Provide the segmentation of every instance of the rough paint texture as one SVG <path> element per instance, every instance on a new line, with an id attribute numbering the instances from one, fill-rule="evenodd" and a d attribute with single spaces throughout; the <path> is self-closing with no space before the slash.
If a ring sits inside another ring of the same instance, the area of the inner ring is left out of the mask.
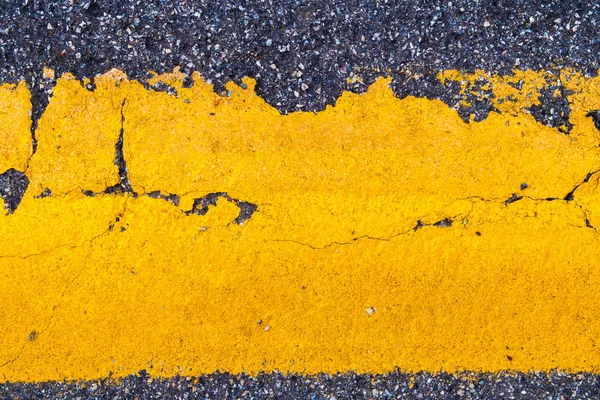
<path id="1" fill-rule="evenodd" d="M 114 70 L 95 80 L 96 91 L 89 91 L 69 75 L 60 78 L 36 132 L 38 148 L 26 173 L 32 182 L 17 210 L 0 222 L 0 303 L 0 380 L 34 381 L 122 376 L 145 369 L 156 375 L 275 371 L 306 373 L 350 371 L 376 373 L 393 371 L 534 370 L 600 371 L 600 354 L 594 341 L 600 334 L 599 306 L 600 260 L 597 256 L 600 203 L 595 191 L 600 175 L 598 132 L 590 113 L 600 108 L 597 78 L 585 78 L 572 71 L 564 71 L 560 81 L 571 92 L 570 132 L 538 123 L 525 109 L 536 104 L 536 84 L 524 85 L 514 96 L 521 105 L 491 113 L 484 121 L 466 123 L 443 102 L 409 97 L 398 100 L 382 77 L 363 95 L 344 93 L 334 106 L 318 113 L 280 114 L 255 94 L 253 80 L 227 87 L 229 94 L 222 98 L 195 73 L 193 86 L 184 89 L 179 71 L 155 78 L 172 93 L 152 91 Z M 513 77 L 493 78 L 489 90 L 501 97 Z M 544 72 L 516 72 L 520 80 L 543 81 Z M 252 213 L 240 223 L 241 203 L 253 205 Z M 131 191 L 104 191 L 125 179 Z M 463 79 L 451 71 L 440 79 Z M 123 160 L 114 152 L 122 139 Z"/>
<path id="2" fill-rule="evenodd" d="M 40 119 L 36 133 L 37 149 L 30 166 L 32 180 L 31 187 L 32 193 L 39 194 L 47 187 L 55 196 L 77 190 L 102 191 L 107 187 L 119 182 L 118 169 L 113 162 L 115 158 L 115 144 L 119 136 L 121 125 L 121 111 L 125 94 L 119 89 L 118 84 L 121 75 L 114 71 L 95 80 L 96 90 L 92 92 L 82 87 L 81 83 L 69 74 L 59 80 L 54 90 L 54 95 L 45 112 Z"/>
<path id="3" fill-rule="evenodd" d="M 30 95 L 25 83 L 22 82 L 17 85 L 4 84 L 0 86 L 0 174 L 11 168 L 14 168 L 21 171 L 25 171 L 32 150 L 30 129 L 31 121 L 29 114 L 31 110 Z"/>

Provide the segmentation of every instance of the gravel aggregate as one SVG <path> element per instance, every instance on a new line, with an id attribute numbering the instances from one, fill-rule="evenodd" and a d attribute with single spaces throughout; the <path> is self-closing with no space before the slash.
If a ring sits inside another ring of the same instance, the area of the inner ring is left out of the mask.
<path id="1" fill-rule="evenodd" d="M 513 374 L 507 373 L 491 374 L 475 373 L 455 375 L 445 373 L 435 374 L 422 373 L 408 374 L 397 372 L 384 375 L 365 375 L 350 373 L 345 374 L 304 376 L 300 375 L 262 374 L 254 377 L 243 374 L 214 373 L 197 377 L 176 377 L 168 379 L 153 379 L 145 371 L 119 380 L 107 379 L 83 382 L 49 382 L 37 384 L 23 383 L 11 383 L 0 385 L 0 399 L 178 399 L 344 399 L 495 399 L 551 400 L 574 399 L 598 399 L 600 395 L 600 383 L 596 374 L 564 374 L 559 372 L 530 374 Z"/>
<path id="2" fill-rule="evenodd" d="M 378 76 L 389 75 L 394 79 L 393 88 L 399 97 L 410 95 L 441 99 L 453 107 L 461 100 L 457 87 L 444 87 L 434 78 L 437 72 L 446 69 L 458 69 L 471 72 L 480 69 L 508 74 L 513 68 L 558 70 L 570 66 L 593 76 L 599 68 L 600 39 L 597 28 L 600 17 L 600 4 L 592 1 L 575 2 L 528 0 L 431 1 L 351 0 L 214 1 L 84 0 L 43 1 L 37 0 L 9 0 L 0 4 L 0 81 L 13 82 L 24 79 L 35 92 L 34 121 L 48 103 L 43 97 L 52 94 L 52 86 L 42 78 L 42 66 L 52 67 L 59 75 L 68 71 L 83 79 L 116 68 L 124 70 L 131 78 L 145 81 L 148 71 L 167 72 L 178 66 L 188 75 L 197 70 L 221 92 L 229 80 L 240 83 L 243 76 L 258 78 L 257 93 L 284 113 L 300 110 L 317 111 L 334 102 L 344 89 L 362 93 Z M 484 119 L 492 108 L 489 101 L 477 99 L 471 107 L 458 110 L 466 121 L 471 114 L 478 120 Z"/>

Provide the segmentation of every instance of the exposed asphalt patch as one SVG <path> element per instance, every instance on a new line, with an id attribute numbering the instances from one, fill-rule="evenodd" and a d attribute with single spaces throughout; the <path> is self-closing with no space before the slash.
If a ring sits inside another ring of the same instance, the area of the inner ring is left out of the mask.
<path id="1" fill-rule="evenodd" d="M 197 69 L 221 91 L 229 80 L 239 82 L 243 76 L 258 78 L 257 93 L 284 113 L 299 110 L 320 110 L 333 103 L 344 90 L 363 92 L 377 76 L 388 75 L 394 79 L 393 89 L 400 98 L 409 95 L 440 99 L 459 110 L 463 119 L 483 120 L 492 109 L 488 99 L 468 98 L 468 110 L 455 105 L 463 98 L 456 87 L 444 87 L 434 78 L 437 72 L 448 68 L 471 72 L 477 69 L 508 74 L 513 68 L 556 71 L 565 66 L 595 75 L 599 67 L 600 44 L 596 31 L 600 18 L 600 4 L 590 1 L 573 3 L 561 1 L 500 0 L 491 2 L 456 1 L 448 2 L 422 2 L 414 0 L 400 3 L 372 0 L 338 2 L 285 0 L 276 5 L 249 1 L 151 2 L 137 0 L 115 0 L 56 1 L 16 0 L 0 4 L 0 81 L 13 82 L 24 79 L 33 91 L 34 103 L 33 115 L 34 125 L 44 108 L 51 90 L 42 77 L 42 66 L 53 67 L 60 74 L 71 71 L 79 78 L 91 78 L 112 68 L 123 69 L 131 78 L 145 82 L 148 71 L 167 72 L 178 66 L 188 75 Z M 568 112 L 553 105 L 554 111 L 534 110 L 534 114 L 544 123 L 561 127 Z"/>
<path id="2" fill-rule="evenodd" d="M 195 199 L 191 210 L 186 212 L 187 215 L 205 215 L 209 210 L 209 206 L 216 206 L 218 198 L 222 198 L 235 204 L 241 210 L 233 222 L 239 225 L 243 225 L 244 221 L 248 220 L 258 208 L 256 204 L 232 198 L 226 192 L 217 192 L 215 193 L 210 193 L 200 198 Z"/>
<path id="3" fill-rule="evenodd" d="M 538 121 L 550 127 L 557 128 L 565 134 L 569 134 L 573 126 L 569 121 L 570 111 L 570 106 L 566 97 L 572 93 L 561 86 L 549 86 L 548 88 L 540 90 L 539 105 L 532 105 L 529 109 L 533 117 Z"/>
<path id="4" fill-rule="evenodd" d="M 140 399 L 339 399 L 482 399 L 597 399 L 600 395 L 600 382 L 595 374 L 562 374 L 558 373 L 544 374 L 467 374 L 459 377 L 445 373 L 434 375 L 426 373 L 406 374 L 397 372 L 384 375 L 343 374 L 303 376 L 299 375 L 261 374 L 256 377 L 218 373 L 196 377 L 176 377 L 168 379 L 153 379 L 143 372 L 120 380 L 105 379 L 85 382 L 9 383 L 0 385 L 0 399 L 115 399 L 119 398 Z"/>
<path id="5" fill-rule="evenodd" d="M 0 196 L 4 201 L 4 207 L 9 213 L 13 213 L 17 208 L 21 201 L 23 196 L 29 185 L 29 180 L 24 173 L 11 168 L 0 175 Z"/>
<path id="6" fill-rule="evenodd" d="M 163 194 L 159 191 L 155 191 L 151 192 L 146 194 L 146 195 L 151 198 L 158 199 L 162 199 L 171 203 L 176 206 L 180 205 L 179 204 L 180 198 L 178 195 L 172 194 L 165 195 Z"/>

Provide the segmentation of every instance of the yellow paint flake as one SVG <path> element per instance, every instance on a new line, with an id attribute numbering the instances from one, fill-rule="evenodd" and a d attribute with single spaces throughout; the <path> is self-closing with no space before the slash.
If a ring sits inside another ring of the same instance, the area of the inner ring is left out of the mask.
<path id="1" fill-rule="evenodd" d="M 23 172 L 26 169 L 28 160 L 31 154 L 32 149 L 31 126 L 31 120 L 29 115 L 31 111 L 30 94 L 24 82 L 20 82 L 18 85 L 6 84 L 0 86 L 0 173 L 4 173 L 8 169 L 13 168 Z"/>
<path id="2" fill-rule="evenodd" d="M 588 116 L 589 113 L 600 109 L 600 77 L 584 77 L 581 74 L 571 70 L 562 70 L 560 76 L 561 82 L 567 90 L 573 92 L 568 97 L 569 103 L 572 104 L 572 110 L 569 119 L 574 126 L 572 136 L 576 137 L 583 136 L 588 132 L 593 132 L 593 142 L 589 143 L 589 147 L 597 147 L 600 142 L 599 132 L 595 128 L 592 119 Z"/>
<path id="3" fill-rule="evenodd" d="M 176 67 L 172 73 L 165 73 L 160 75 L 154 72 L 149 72 L 153 77 L 148 79 L 147 82 L 152 86 L 153 86 L 160 82 L 170 86 L 176 89 L 180 89 L 183 85 L 183 81 L 186 75 L 181 72 L 179 67 Z"/>
<path id="4" fill-rule="evenodd" d="M 52 68 L 46 67 L 44 67 L 43 70 L 43 77 L 46 79 L 55 79 L 55 72 Z"/>
<path id="5" fill-rule="evenodd" d="M 461 86 L 461 93 L 464 94 L 477 82 L 488 82 L 480 88 L 486 90 L 492 90 L 494 95 L 491 99 L 493 106 L 502 113 L 507 113 L 515 116 L 524 113 L 526 108 L 540 104 L 539 99 L 540 90 L 547 88 L 551 84 L 556 83 L 556 78 L 549 74 L 543 71 L 538 71 L 526 70 L 527 71 L 516 70 L 510 75 L 491 74 L 483 70 L 479 70 L 474 73 L 465 73 L 455 70 L 447 70 L 438 74 L 438 78 L 443 84 L 447 85 L 451 81 L 459 82 Z M 472 94 L 476 95 L 478 94 L 475 90 Z M 463 101 L 466 106 L 469 102 Z"/>
<path id="6" fill-rule="evenodd" d="M 27 174 L 33 182 L 18 209 L 0 222 L 0 303 L 0 381 L 34 381 L 122 376 L 145 369 L 155 376 L 192 375 L 217 371 L 256 373 L 261 371 L 316 372 L 462 371 L 537 370 L 600 371 L 600 355 L 594 341 L 599 336 L 600 278 L 599 238 L 600 218 L 598 134 L 588 114 L 598 102 L 594 79 L 566 72 L 561 82 L 572 91 L 571 137 L 540 124 L 522 110 L 535 102 L 547 79 L 543 73 L 515 71 L 510 77 L 487 77 L 497 98 L 514 94 L 516 106 L 467 125 L 443 102 L 409 97 L 397 100 L 383 77 L 362 95 L 346 93 L 322 112 L 282 115 L 254 93 L 255 81 L 227 85 L 228 96 L 221 97 L 195 73 L 193 87 L 183 88 L 180 71 L 154 78 L 177 89 L 177 96 L 149 90 L 115 70 L 95 79 L 96 91 L 89 91 L 67 74 L 59 79 L 37 133 L 39 144 Z M 134 193 L 83 195 L 81 189 L 99 193 L 119 181 L 114 149 L 122 129 L 125 162 Z M 234 223 L 245 203 L 259 207 L 242 224 Z M 441 78 L 470 81 L 475 78 L 450 71 Z M 522 93 L 511 92 L 516 79 L 524 81 Z M 52 197 L 35 198 L 45 187 L 52 189 Z M 199 201 L 212 192 L 217 204 Z M 156 192 L 179 200 L 164 201 Z"/>

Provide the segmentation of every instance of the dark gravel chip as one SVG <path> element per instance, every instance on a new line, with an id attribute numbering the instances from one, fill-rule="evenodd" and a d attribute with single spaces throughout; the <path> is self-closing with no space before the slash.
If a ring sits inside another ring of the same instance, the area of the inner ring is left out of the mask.
<path id="1" fill-rule="evenodd" d="M 434 223 L 433 226 L 441 228 L 448 228 L 452 226 L 453 222 L 451 219 L 447 218 L 444 219 Z"/>
<path id="2" fill-rule="evenodd" d="M 244 375 L 232 375 L 225 373 L 217 373 L 195 377 L 176 377 L 168 379 L 151 379 L 145 371 L 119 380 L 106 379 L 81 382 L 7 383 L 0 386 L 0 399 L 215 399 L 388 399 L 536 399 L 598 399 L 600 395 L 600 383 L 597 375 L 587 373 L 565 374 L 560 372 L 544 373 L 466 373 L 455 375 L 445 373 L 435 374 L 424 373 L 410 374 L 395 372 L 384 375 L 365 375 L 352 373 L 331 375 L 324 374 L 307 376 L 303 375 L 261 374 L 255 377 Z"/>
<path id="3" fill-rule="evenodd" d="M 522 197 L 524 196 L 520 196 L 515 193 L 513 193 L 509 198 L 504 201 L 504 204 L 507 206 L 524 198 Z"/>

